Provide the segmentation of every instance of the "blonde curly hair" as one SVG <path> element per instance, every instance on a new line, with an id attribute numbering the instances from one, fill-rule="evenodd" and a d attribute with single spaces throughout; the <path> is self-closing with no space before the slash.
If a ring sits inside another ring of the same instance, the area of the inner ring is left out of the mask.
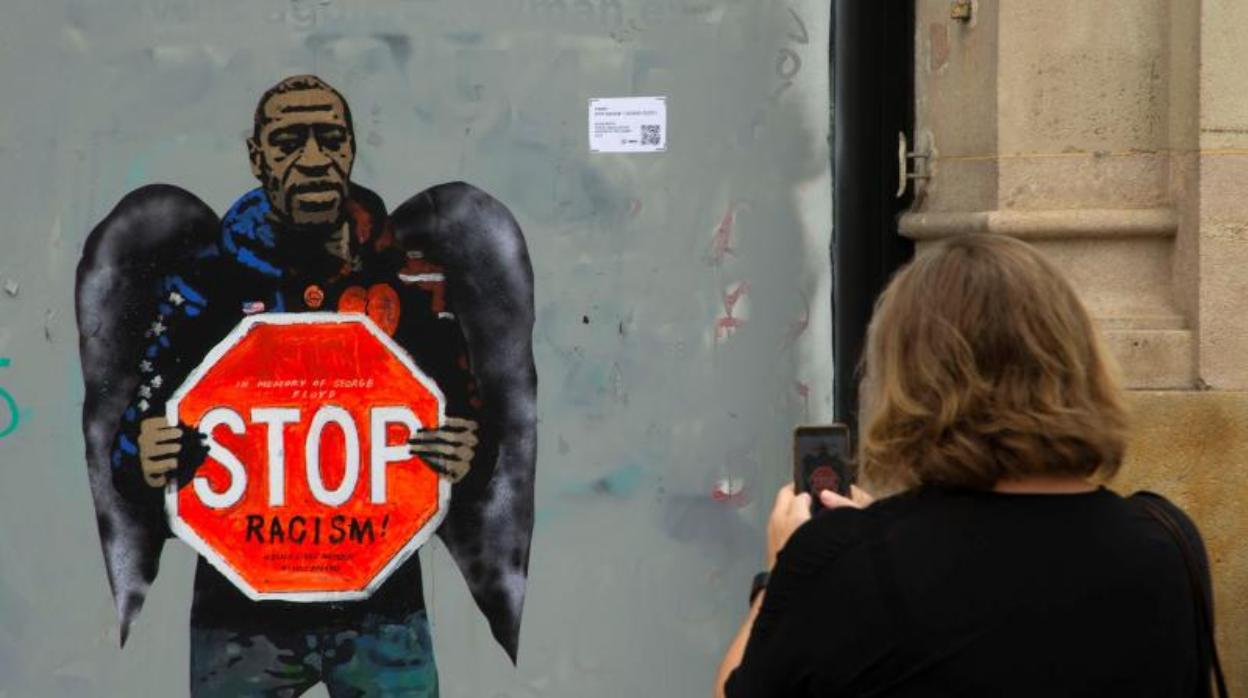
<path id="1" fill-rule="evenodd" d="M 1127 419 L 1115 363 L 1102 346 L 1097 331 L 1072 287 L 1047 260 L 1027 244 L 1003 236 L 979 234 L 948 239 L 921 254 L 896 275 L 877 301 L 864 352 L 863 409 L 866 418 L 858 453 L 861 480 L 880 491 L 897 491 L 928 483 L 988 490 L 1000 480 L 1033 475 L 1068 475 L 1111 478 L 1120 467 L 1125 450 Z"/>

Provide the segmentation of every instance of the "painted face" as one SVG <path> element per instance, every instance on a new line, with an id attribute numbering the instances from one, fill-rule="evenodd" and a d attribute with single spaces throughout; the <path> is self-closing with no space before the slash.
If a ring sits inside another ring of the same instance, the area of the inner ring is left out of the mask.
<path id="1" fill-rule="evenodd" d="M 257 138 L 247 140 L 253 173 L 260 181 L 275 213 L 297 226 L 332 226 L 341 221 L 345 208 L 348 182 L 354 159 L 354 145 L 346 118 L 345 104 L 333 92 L 318 88 L 286 92 L 272 96 L 264 106 L 264 122 Z"/>

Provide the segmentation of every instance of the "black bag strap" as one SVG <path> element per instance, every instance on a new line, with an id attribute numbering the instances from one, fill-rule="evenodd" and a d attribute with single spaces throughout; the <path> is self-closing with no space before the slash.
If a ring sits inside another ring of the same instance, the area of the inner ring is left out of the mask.
<path id="1" fill-rule="evenodd" d="M 1184 558 L 1193 595 L 1198 625 L 1198 650 L 1204 649 L 1200 645 L 1207 644 L 1218 698 L 1225 698 L 1229 696 L 1217 649 L 1209 587 L 1206 581 L 1206 571 L 1202 568 L 1199 557 L 1191 540 L 1175 517 L 1167 510 L 1164 499 L 1151 493 L 1143 492 L 1134 497 L 1150 516 L 1160 523 L 1176 542 Z M 1198 651 L 1198 657 L 1203 656 L 1204 651 Z"/>

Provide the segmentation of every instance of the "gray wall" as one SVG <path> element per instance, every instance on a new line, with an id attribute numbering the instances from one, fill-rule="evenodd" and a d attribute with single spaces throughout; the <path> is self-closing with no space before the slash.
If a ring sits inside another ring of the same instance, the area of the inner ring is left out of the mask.
<path id="1" fill-rule="evenodd" d="M 180 695 L 187 681 L 187 625 L 193 556 L 183 544 L 170 544 L 151 598 L 125 651 L 120 650 L 87 487 L 80 427 L 81 392 L 72 301 L 73 273 L 86 234 L 128 190 L 148 182 L 170 182 L 192 190 L 220 212 L 252 184 L 242 142 L 259 92 L 284 75 L 314 71 L 344 90 L 355 114 L 360 150 L 355 177 L 394 204 L 430 184 L 453 179 L 472 181 L 508 203 L 527 233 L 538 282 L 535 347 L 541 383 L 537 512 L 529 591 L 518 670 L 497 649 L 445 550 L 436 542 L 422 552 L 445 696 L 691 696 L 707 694 L 715 663 L 743 611 L 747 581 L 761 562 L 762 524 L 774 489 L 787 478 L 791 426 L 829 418 L 831 399 L 828 244 L 831 215 L 828 132 L 827 2 L 740 0 L 255 0 L 9 0 L 0 28 L 0 353 L 0 385 L 19 403 L 20 425 L 0 441 L 0 696 Z M 670 146 L 664 155 L 590 155 L 585 140 L 588 97 L 667 95 Z M 745 281 L 750 291 L 733 310 L 745 323 L 731 336 L 715 337 L 726 291 Z M 727 253 L 715 236 L 726 214 L 734 219 Z M 10 421 L 0 400 L 0 431 Z"/>

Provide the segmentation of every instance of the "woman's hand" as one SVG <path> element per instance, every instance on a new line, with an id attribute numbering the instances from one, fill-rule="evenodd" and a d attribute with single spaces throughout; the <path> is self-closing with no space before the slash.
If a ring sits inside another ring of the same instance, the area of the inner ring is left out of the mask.
<path id="1" fill-rule="evenodd" d="M 875 502 L 873 497 L 855 485 L 850 485 L 850 497 L 846 497 L 830 490 L 824 490 L 820 492 L 820 502 L 826 509 L 833 509 L 846 506 L 861 509 Z"/>
<path id="2" fill-rule="evenodd" d="M 796 529 L 811 518 L 811 496 L 807 493 L 797 494 L 793 485 L 789 484 L 781 488 L 777 494 L 767 529 L 767 552 L 766 563 L 768 571 L 773 568 L 778 554 Z"/>
<path id="3" fill-rule="evenodd" d="M 767 528 L 767 569 L 770 570 L 774 565 L 776 557 L 796 529 L 811 518 L 811 496 L 807 493 L 796 494 L 794 486 L 790 484 L 781 488 L 777 494 Z M 851 485 L 850 497 L 846 497 L 829 490 L 820 491 L 820 502 L 826 509 L 833 509 L 846 506 L 862 509 L 874 502 L 873 497 L 855 485 Z"/>

